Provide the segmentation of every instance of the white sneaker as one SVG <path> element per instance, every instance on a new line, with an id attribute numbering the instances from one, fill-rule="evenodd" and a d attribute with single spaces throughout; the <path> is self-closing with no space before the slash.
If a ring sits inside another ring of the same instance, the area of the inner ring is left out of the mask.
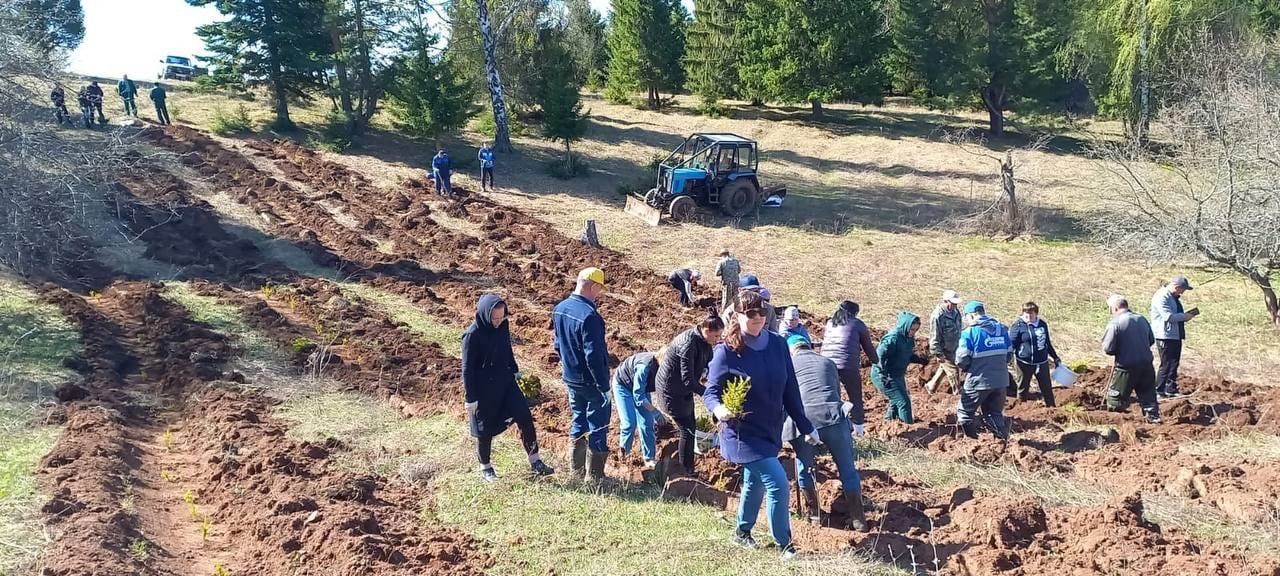
<path id="1" fill-rule="evenodd" d="M 792 544 L 784 548 L 781 554 L 781 561 L 786 562 L 792 561 L 798 556 L 798 552 L 794 545 Z"/>
<path id="2" fill-rule="evenodd" d="M 651 471 L 656 469 L 656 461 L 652 460 L 646 460 L 643 465 L 642 470 Z"/>

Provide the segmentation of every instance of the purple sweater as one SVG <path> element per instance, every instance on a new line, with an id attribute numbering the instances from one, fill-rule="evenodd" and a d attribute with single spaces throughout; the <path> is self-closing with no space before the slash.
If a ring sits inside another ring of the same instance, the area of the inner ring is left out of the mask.
<path id="1" fill-rule="evenodd" d="M 761 335 L 749 341 L 743 353 L 739 355 L 723 344 L 716 345 L 708 371 L 706 393 L 703 397 L 706 408 L 711 411 L 720 405 L 724 385 L 732 378 L 744 375 L 750 377 L 751 383 L 744 406 L 744 415 L 731 423 L 720 423 L 720 450 L 726 460 L 739 464 L 745 464 L 777 456 L 782 446 L 783 423 L 789 415 L 801 434 L 809 434 L 815 429 L 806 416 L 789 351 L 784 339 L 776 333 L 762 331 Z"/>

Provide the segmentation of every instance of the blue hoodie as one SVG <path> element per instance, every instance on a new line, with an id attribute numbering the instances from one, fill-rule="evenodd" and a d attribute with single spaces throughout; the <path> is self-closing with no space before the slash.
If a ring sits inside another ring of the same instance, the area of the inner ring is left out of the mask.
<path id="1" fill-rule="evenodd" d="M 442 151 L 433 157 L 432 166 L 434 170 L 442 174 L 449 174 L 451 171 L 451 160 L 445 152 Z"/>
<path id="2" fill-rule="evenodd" d="M 494 153 L 492 148 L 482 148 L 479 150 L 478 157 L 481 168 L 490 168 L 494 167 Z"/>
<path id="3" fill-rule="evenodd" d="M 1013 349 L 1008 331 L 1002 323 L 984 314 L 972 325 L 962 331 L 956 358 L 956 364 L 966 375 L 964 386 L 967 390 L 993 390 L 1007 388 L 1009 381 L 1008 363 L 1013 357 Z"/>

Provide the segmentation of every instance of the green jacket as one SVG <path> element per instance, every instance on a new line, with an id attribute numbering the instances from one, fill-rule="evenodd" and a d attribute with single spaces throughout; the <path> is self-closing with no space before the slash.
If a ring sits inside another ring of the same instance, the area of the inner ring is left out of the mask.
<path id="1" fill-rule="evenodd" d="M 927 359 L 914 353 L 915 341 L 909 334 L 910 327 L 920 320 L 917 316 L 909 312 L 900 312 L 894 329 L 882 339 L 877 349 L 879 360 L 872 368 L 871 377 L 874 384 L 879 388 L 900 387 L 906 388 L 905 373 L 910 363 L 927 364 Z"/>
<path id="2" fill-rule="evenodd" d="M 136 96 L 137 90 L 135 83 L 131 80 L 120 80 L 117 85 L 117 91 L 120 96 L 127 98 L 132 98 Z"/>

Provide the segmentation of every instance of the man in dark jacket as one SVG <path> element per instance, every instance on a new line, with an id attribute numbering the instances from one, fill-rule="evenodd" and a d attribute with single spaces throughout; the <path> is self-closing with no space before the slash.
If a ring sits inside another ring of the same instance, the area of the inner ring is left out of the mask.
<path id="1" fill-rule="evenodd" d="M 1161 423 L 1155 391 L 1155 373 L 1151 348 L 1155 338 L 1150 325 L 1144 317 L 1131 311 L 1127 299 L 1119 295 L 1112 295 L 1107 302 L 1112 315 L 1102 339 L 1102 348 L 1106 354 L 1114 357 L 1114 366 L 1105 406 L 1110 411 L 1122 412 L 1127 410 L 1131 393 L 1135 393 L 1148 423 Z"/>
<path id="2" fill-rule="evenodd" d="M 1177 276 L 1153 295 L 1150 310 L 1150 321 L 1160 356 L 1160 366 L 1156 378 L 1156 393 L 1158 398 L 1174 398 L 1180 396 L 1177 384 L 1178 373 L 1186 331 L 1185 324 L 1199 316 L 1199 309 L 1184 310 L 1181 299 L 1184 293 L 1193 289 L 1185 276 Z"/>
<path id="3" fill-rule="evenodd" d="M 702 380 L 712 357 L 712 346 L 719 341 L 725 325 L 719 317 L 709 315 L 700 324 L 681 333 L 667 345 L 664 357 L 660 359 L 655 385 L 659 406 L 677 427 L 679 441 L 678 448 L 680 462 L 686 473 L 692 474 L 694 470 L 695 438 L 694 433 L 696 429 L 693 394 L 702 395 L 705 391 Z"/>
<path id="4" fill-rule="evenodd" d="M 605 274 L 599 268 L 586 268 L 579 273 L 574 293 L 556 306 L 552 315 L 555 347 L 559 356 L 572 414 L 572 419 L 569 433 L 572 439 L 572 471 L 575 477 L 585 474 L 586 480 L 603 481 L 608 452 L 607 439 L 610 416 L 610 382 L 604 320 L 598 312 L 596 302 L 605 292 Z M 590 467 L 586 467 L 588 449 L 590 453 Z"/>
<path id="5" fill-rule="evenodd" d="M 65 122 L 72 123 L 71 118 L 65 104 L 65 91 L 61 85 L 55 85 L 51 91 L 50 95 L 50 99 L 55 109 L 55 116 L 59 124 Z"/>
<path id="6" fill-rule="evenodd" d="M 848 527 L 863 532 L 866 528 L 861 492 L 860 476 L 856 467 L 856 455 L 852 440 L 849 414 L 853 407 L 852 403 L 841 401 L 841 387 L 837 368 L 833 361 L 813 351 L 809 339 L 802 335 L 793 333 L 787 339 L 806 417 L 810 420 L 823 444 L 827 446 L 837 467 L 848 513 Z M 799 503 L 802 515 L 807 515 L 812 523 L 820 523 L 821 517 L 820 501 L 813 473 L 816 462 L 816 449 L 804 441 L 793 420 L 788 418 L 784 424 L 782 439 L 790 442 L 796 454 L 796 478 L 802 497 Z"/>
<path id="7" fill-rule="evenodd" d="M 678 292 L 681 305 L 686 308 L 693 307 L 694 295 L 693 287 L 701 280 L 701 273 L 697 270 L 685 268 L 681 268 L 672 271 L 667 277 L 669 285 Z"/>
<path id="8" fill-rule="evenodd" d="M 1008 365 L 1013 356 L 1008 330 L 997 320 L 987 315 L 984 303 L 970 300 L 963 309 L 968 326 L 961 334 L 956 357 L 958 368 L 966 373 L 957 410 L 957 421 L 966 436 L 976 438 L 978 433 L 977 412 L 981 409 L 984 421 L 998 439 L 1007 441 L 1009 432 L 1003 413 L 1007 386 L 1010 380 Z"/>
<path id="9" fill-rule="evenodd" d="M 931 331 L 930 340 L 930 352 L 938 361 L 938 369 L 925 385 L 926 391 L 933 394 L 940 381 L 945 377 L 951 390 L 955 392 L 960 382 L 958 369 L 955 363 L 960 334 L 964 328 L 959 306 L 963 301 L 954 290 L 945 290 L 941 302 L 934 310 L 930 318 Z"/>
<path id="10" fill-rule="evenodd" d="M 492 439 L 502 433 L 513 420 L 519 428 L 522 441 L 532 469 L 537 475 L 549 475 L 554 472 L 540 457 L 535 426 L 526 399 L 516 383 L 519 371 L 512 349 L 505 302 L 497 294 L 485 293 L 479 300 L 474 321 L 464 333 L 462 340 L 462 374 L 467 412 L 472 436 L 477 438 L 477 452 L 483 478 L 489 482 L 498 478 L 491 464 Z"/>
<path id="11" fill-rule="evenodd" d="M 92 81 L 86 91 L 90 105 L 97 111 L 99 124 L 105 125 L 106 121 L 103 111 L 104 92 L 97 81 Z"/>
<path id="12" fill-rule="evenodd" d="M 436 193 L 448 196 L 452 194 L 451 187 L 451 173 L 452 167 L 451 160 L 443 148 L 439 148 L 436 155 L 432 158 L 432 173 L 435 184 Z"/>
<path id="13" fill-rule="evenodd" d="M 137 109 L 135 100 L 137 93 L 137 88 L 135 83 L 125 74 L 117 85 L 117 91 L 122 100 L 127 115 L 137 118 Z"/>
<path id="14" fill-rule="evenodd" d="M 1052 359 L 1055 365 L 1061 364 L 1061 360 L 1051 341 L 1047 324 L 1039 315 L 1038 305 L 1034 302 L 1026 302 L 1023 307 L 1023 314 L 1011 327 L 1010 334 L 1019 376 L 1016 387 L 1010 387 L 1007 394 L 1011 397 L 1016 395 L 1021 400 L 1030 400 L 1030 382 L 1033 376 L 1038 383 L 1042 399 L 1047 408 L 1055 405 L 1048 361 Z"/>
<path id="15" fill-rule="evenodd" d="M 162 125 L 169 125 L 171 122 L 166 103 L 167 96 L 167 92 L 160 83 L 156 83 L 149 93 L 149 97 L 153 102 L 155 109 L 158 123 Z"/>

